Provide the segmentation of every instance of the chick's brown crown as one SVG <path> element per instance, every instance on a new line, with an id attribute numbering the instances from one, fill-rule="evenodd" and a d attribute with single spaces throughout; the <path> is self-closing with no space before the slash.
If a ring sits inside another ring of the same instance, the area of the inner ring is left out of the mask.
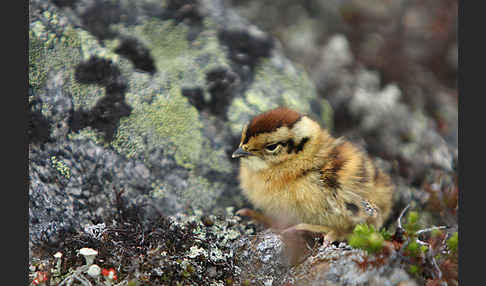
<path id="1" fill-rule="evenodd" d="M 243 144 L 246 144 L 250 138 L 259 134 L 264 133 L 268 133 L 274 131 L 282 126 L 286 126 L 290 128 L 303 116 L 295 111 L 285 107 L 279 107 L 256 116 L 251 120 L 247 128 Z"/>

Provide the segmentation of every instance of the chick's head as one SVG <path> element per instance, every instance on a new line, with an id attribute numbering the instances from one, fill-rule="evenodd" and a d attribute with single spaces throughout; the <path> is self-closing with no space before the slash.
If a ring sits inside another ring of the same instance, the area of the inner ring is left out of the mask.
<path id="1" fill-rule="evenodd" d="M 304 155 L 310 142 L 315 137 L 319 134 L 320 127 L 317 123 L 306 116 L 287 108 L 280 107 L 255 116 L 243 129 L 239 146 L 232 156 L 234 158 L 240 158 L 242 164 L 256 170 L 266 169 L 286 161 L 292 160 Z"/>

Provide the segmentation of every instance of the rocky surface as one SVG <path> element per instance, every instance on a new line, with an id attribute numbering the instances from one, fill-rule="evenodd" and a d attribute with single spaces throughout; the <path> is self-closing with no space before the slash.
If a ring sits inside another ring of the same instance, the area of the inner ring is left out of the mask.
<path id="1" fill-rule="evenodd" d="M 237 144 L 242 126 L 253 115 L 279 105 L 287 105 L 327 120 L 327 113 L 310 109 L 317 104 L 326 105 L 325 101 L 317 98 L 313 85 L 302 70 L 295 68 L 275 47 L 272 39 L 214 1 L 197 3 L 176 1 L 165 3 L 122 1 L 116 6 L 100 1 L 84 1 L 58 2 L 31 1 L 29 40 L 29 100 L 31 123 L 29 130 L 30 148 L 30 194 L 33 199 L 30 206 L 31 242 L 37 242 L 43 230 L 56 229 L 46 235 L 50 237 L 62 229 L 70 229 L 80 224 L 102 219 L 110 210 L 106 208 L 106 200 L 113 196 L 113 190 L 123 190 L 130 203 L 149 203 L 166 215 L 196 209 L 208 211 L 229 203 L 243 204 L 236 182 L 236 164 L 228 157 Z M 65 199 L 48 200 L 61 196 Z"/>
<path id="2" fill-rule="evenodd" d="M 345 136 L 369 152 L 381 167 L 391 174 L 397 186 L 394 213 L 386 225 L 394 231 L 396 218 L 406 204 L 421 212 L 421 226 L 446 225 L 453 231 L 457 229 L 457 104 L 449 94 L 454 92 L 454 85 L 449 83 L 452 72 L 434 73 L 438 65 L 414 60 L 408 68 L 419 72 L 420 81 L 390 73 L 389 65 L 377 66 L 366 60 L 364 40 L 359 41 L 333 0 L 320 5 L 308 0 L 308 8 L 295 3 L 294 10 L 282 7 L 278 14 L 273 9 L 264 17 L 258 16 L 266 2 L 229 3 L 221 1 L 119 1 L 115 3 L 95 0 L 47 1 L 29 0 L 29 21 L 29 261 L 33 278 L 36 272 L 54 269 L 53 253 L 64 252 L 63 269 L 48 276 L 53 286 L 70 275 L 84 262 L 75 252 L 82 247 L 92 247 L 100 252 L 95 262 L 104 267 L 117 267 L 119 280 L 141 285 L 177 285 L 181 283 L 212 285 L 419 285 L 426 280 L 412 276 L 397 253 L 392 252 L 381 266 L 360 269 L 359 262 L 368 258 L 364 251 L 350 248 L 346 243 L 328 244 L 317 238 L 287 238 L 234 216 L 234 209 L 247 205 L 237 186 L 237 164 L 229 156 L 238 143 L 241 128 L 251 116 L 283 104 L 311 115 L 336 136 Z M 387 11 L 400 11 L 397 7 L 385 6 L 384 10 L 365 9 L 353 1 L 347 1 L 351 10 L 386 21 Z M 282 19 L 296 18 L 280 27 L 290 27 L 283 37 L 275 31 L 275 17 L 285 15 L 289 11 L 295 11 Z M 313 6 L 326 20 L 326 29 L 310 29 L 320 24 L 318 16 L 307 16 Z M 282 43 L 250 23 L 257 22 L 254 17 L 265 20 L 257 24 L 282 39 Z M 420 19 L 420 5 L 414 2 L 407 11 Z M 423 58 L 432 57 L 429 48 L 421 46 Z M 363 33 L 371 31 L 376 23 L 369 21 Z M 449 54 L 450 71 L 454 69 L 454 54 Z M 293 61 L 304 64 L 309 74 Z M 451 40 L 443 35 L 447 47 Z M 98 226 L 97 235 L 90 231 Z"/>

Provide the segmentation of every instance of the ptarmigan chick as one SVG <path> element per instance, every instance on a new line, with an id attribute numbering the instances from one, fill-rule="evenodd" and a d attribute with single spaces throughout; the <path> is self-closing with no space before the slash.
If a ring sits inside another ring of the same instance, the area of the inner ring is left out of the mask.
<path id="1" fill-rule="evenodd" d="M 263 214 L 247 209 L 240 210 L 239 214 L 250 216 L 278 228 L 285 227 L 285 231 L 294 230 L 304 230 L 326 234 L 325 239 L 330 241 L 346 239 L 358 223 L 368 223 L 379 229 L 391 211 L 393 186 L 388 176 L 379 169 L 368 156 L 343 138 L 334 138 L 314 120 L 293 110 L 281 107 L 268 111 L 253 118 L 243 129 L 239 146 L 231 157 L 240 159 L 240 169 L 239 173 L 240 185 L 249 201 L 257 208 L 262 210 Z"/>

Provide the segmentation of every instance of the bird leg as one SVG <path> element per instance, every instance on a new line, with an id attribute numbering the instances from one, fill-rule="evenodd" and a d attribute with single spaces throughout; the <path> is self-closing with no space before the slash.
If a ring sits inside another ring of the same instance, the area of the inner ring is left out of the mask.
<path id="1" fill-rule="evenodd" d="M 247 208 L 245 208 L 238 210 L 235 215 L 250 217 L 250 218 L 258 223 L 262 224 L 266 228 L 268 228 L 272 226 L 272 220 L 268 217 L 261 213 L 251 209 Z"/>
<path id="2" fill-rule="evenodd" d="M 315 225 L 303 223 L 302 223 L 295 225 L 286 229 L 282 232 L 284 234 L 297 231 L 306 231 L 316 233 L 325 233 L 324 240 L 331 242 L 339 240 L 343 240 L 345 237 L 344 235 L 338 232 L 334 229 L 327 226 L 319 225 Z"/>

